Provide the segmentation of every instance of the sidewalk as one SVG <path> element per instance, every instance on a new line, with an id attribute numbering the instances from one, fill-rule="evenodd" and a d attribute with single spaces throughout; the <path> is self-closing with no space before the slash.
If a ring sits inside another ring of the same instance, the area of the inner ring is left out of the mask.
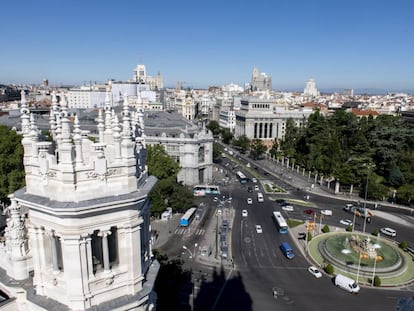
<path id="1" fill-rule="evenodd" d="M 314 183 L 313 177 L 309 182 L 307 176 L 304 176 L 296 171 L 281 165 L 281 163 L 267 159 L 258 161 L 268 172 L 273 174 L 282 176 L 283 180 L 287 183 L 311 194 L 312 193 L 316 194 L 320 196 L 324 196 L 338 199 L 343 200 L 349 202 L 359 202 L 362 204 L 364 203 L 373 205 L 376 203 L 380 205 L 393 208 L 397 208 L 406 210 L 411 211 L 409 207 L 384 201 L 375 201 L 365 200 L 361 198 L 355 193 L 351 195 L 348 193 L 334 193 L 334 191 L 325 187 L 320 186 L 320 183 Z"/>

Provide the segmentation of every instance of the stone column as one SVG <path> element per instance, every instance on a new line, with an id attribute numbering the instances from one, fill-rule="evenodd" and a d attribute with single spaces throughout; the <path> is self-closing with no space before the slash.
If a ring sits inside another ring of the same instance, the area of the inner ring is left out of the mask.
<path id="1" fill-rule="evenodd" d="M 108 240 L 108 235 L 112 234 L 111 233 L 111 231 L 107 230 L 99 232 L 101 237 L 102 237 L 102 246 L 103 258 L 104 272 L 109 273 L 110 271 L 109 251 Z"/>
<path id="2" fill-rule="evenodd" d="M 56 237 L 53 231 L 52 231 L 50 235 L 50 240 L 52 252 L 52 265 L 54 272 L 58 272 L 59 270 L 58 260 L 57 243 Z"/>
<path id="3" fill-rule="evenodd" d="M 338 194 L 339 192 L 340 184 L 338 179 L 335 184 L 335 194 Z"/>

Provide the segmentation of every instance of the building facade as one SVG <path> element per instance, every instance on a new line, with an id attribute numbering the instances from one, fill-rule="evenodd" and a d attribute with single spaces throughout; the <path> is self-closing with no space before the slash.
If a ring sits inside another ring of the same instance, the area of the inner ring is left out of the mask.
<path id="1" fill-rule="evenodd" d="M 276 106 L 272 100 L 253 97 L 246 97 L 241 99 L 240 110 L 236 112 L 236 119 L 235 136 L 239 137 L 243 135 L 247 136 L 251 140 L 256 139 L 260 139 L 269 147 L 275 139 L 279 140 L 283 139 L 285 135 L 286 123 L 289 118 L 293 119 L 293 120 L 297 126 L 302 126 L 312 112 L 309 110 L 286 110 L 285 108 Z"/>
<path id="2" fill-rule="evenodd" d="M 52 141 L 41 141 L 34 119 L 27 107 L 25 98 L 22 92 L 21 111 L 26 187 L 17 191 L 11 196 L 10 215 L 6 230 L 6 242 L 0 249 L 0 266 L 7 275 L 7 279 L 1 279 L 0 288 L 10 296 L 16 297 L 15 305 L 24 305 L 26 310 L 148 310 L 154 309 L 156 295 L 152 289 L 160 265 L 151 259 L 150 218 L 150 207 L 148 195 L 157 180 L 148 174 L 145 163 L 146 153 L 142 114 L 132 116 L 127 100 L 124 101 L 121 121 L 113 112 L 110 106 L 106 106 L 103 114 L 101 109 L 97 122 L 99 142 L 94 143 L 87 138 L 89 132 L 81 130 L 76 116 L 72 127 L 68 115 L 65 97 L 58 103 L 54 94 L 49 122 Z M 14 286 L 10 286 L 10 279 L 14 280 Z"/>
<path id="3" fill-rule="evenodd" d="M 213 136 L 211 132 L 203 126 L 198 126 L 184 118 L 178 112 L 154 111 L 147 111 L 145 117 L 145 140 L 148 145 L 162 144 L 168 154 L 180 165 L 181 169 L 177 176 L 177 181 L 185 185 L 208 184 L 212 182 L 213 163 L 212 159 L 213 149 Z"/>

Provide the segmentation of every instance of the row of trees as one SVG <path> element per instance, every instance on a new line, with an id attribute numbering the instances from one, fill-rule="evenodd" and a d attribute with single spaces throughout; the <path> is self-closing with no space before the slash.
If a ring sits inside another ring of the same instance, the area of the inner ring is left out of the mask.
<path id="1" fill-rule="evenodd" d="M 363 198 L 365 194 L 365 187 L 368 183 L 367 198 L 380 200 L 391 196 L 395 193 L 397 202 L 404 204 L 411 204 L 414 197 L 414 129 L 404 124 L 399 117 L 387 115 L 380 115 L 376 119 L 372 117 L 358 118 L 353 114 L 342 110 L 335 111 L 332 115 L 326 116 L 317 110 L 305 121 L 303 126 L 298 127 L 292 119 L 288 119 L 286 123 L 285 138 L 281 141 L 275 140 L 269 151 L 259 139 L 250 140 L 245 136 L 240 136 L 236 140 L 228 129 L 221 129 L 216 121 L 210 122 L 208 126 L 215 136 L 221 137 L 224 143 L 230 143 L 244 153 L 248 152 L 253 159 L 259 158 L 267 151 L 274 157 L 288 157 L 292 163 L 315 173 L 338 180 L 343 185 L 352 185 L 360 189 L 360 194 Z M 215 152 L 214 156 L 219 156 L 219 152 Z"/>
<path id="2" fill-rule="evenodd" d="M 404 124 L 399 117 L 387 115 L 380 115 L 375 119 L 371 117 L 358 119 L 354 114 L 340 110 L 329 116 L 325 116 L 316 110 L 308 119 L 304 126 L 298 128 L 292 120 L 287 121 L 285 138 L 280 143 L 280 148 L 274 147 L 270 152 L 276 156 L 284 155 L 289 158 L 295 163 L 309 170 L 316 171 L 325 176 L 332 176 L 343 184 L 360 186 L 362 195 L 368 181 L 368 198 L 375 199 L 381 199 L 388 198 L 394 189 L 396 192 L 396 199 L 401 203 L 410 204 L 414 194 L 414 129 Z"/>

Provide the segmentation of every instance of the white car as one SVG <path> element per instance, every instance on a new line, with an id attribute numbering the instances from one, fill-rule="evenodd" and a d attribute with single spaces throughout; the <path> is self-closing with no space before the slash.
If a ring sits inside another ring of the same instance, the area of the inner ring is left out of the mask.
<path id="1" fill-rule="evenodd" d="M 287 211 L 294 211 L 294 207 L 291 205 L 284 205 L 283 207 L 282 205 L 282 210 Z"/>
<path id="2" fill-rule="evenodd" d="M 322 276 L 322 274 L 319 270 L 319 269 L 314 266 L 310 266 L 308 269 L 308 270 L 313 276 L 317 278 L 321 278 Z"/>
<path id="3" fill-rule="evenodd" d="M 252 198 L 247 198 L 247 204 L 251 205 L 253 202 Z"/>
<path id="4" fill-rule="evenodd" d="M 384 227 L 386 228 L 382 228 L 381 227 L 380 232 L 383 234 L 388 236 L 395 237 L 397 233 L 396 234 L 396 230 L 393 229 L 388 227 Z"/>
<path id="5" fill-rule="evenodd" d="M 321 214 L 325 216 L 332 216 L 333 212 L 332 214 L 332 210 L 321 210 Z"/>
<path id="6" fill-rule="evenodd" d="M 248 215 L 248 211 L 246 210 L 242 210 L 242 217 L 247 217 Z"/>
<path id="7" fill-rule="evenodd" d="M 348 219 L 344 220 L 342 220 L 344 219 L 340 220 L 340 223 L 346 226 L 348 226 L 352 225 L 352 221 Z"/>
<path id="8" fill-rule="evenodd" d="M 262 233 L 263 232 L 262 229 L 261 225 L 256 225 L 256 232 L 258 233 Z"/>
<path id="9" fill-rule="evenodd" d="M 254 188 L 255 191 L 259 191 L 259 186 L 257 185 L 255 185 Z"/>
<path id="10" fill-rule="evenodd" d="M 252 182 L 255 183 L 257 183 L 257 179 L 256 178 L 252 178 Z"/>

